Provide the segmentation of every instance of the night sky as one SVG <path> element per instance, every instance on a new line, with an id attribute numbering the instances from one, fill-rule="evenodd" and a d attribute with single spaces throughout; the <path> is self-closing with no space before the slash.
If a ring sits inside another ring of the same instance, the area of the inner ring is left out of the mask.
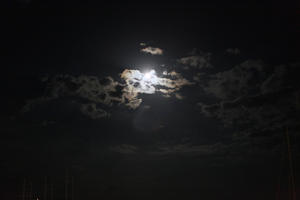
<path id="1" fill-rule="evenodd" d="M 138 199 L 199 199 L 208 200 L 231 199 L 257 200 L 288 199 L 293 187 L 290 176 L 294 173 L 294 189 L 300 197 L 300 147 L 300 86 L 299 82 L 300 68 L 299 50 L 300 40 L 300 3 L 288 1 L 248 1 L 238 2 L 219 1 L 184 2 L 180 3 L 151 1 L 134 3 L 111 2 L 107 4 L 91 1 L 25 0 L 11 1 L 7 0 L 0 3 L 1 11 L 1 88 L 0 191 L 0 200 L 20 200 L 24 191 L 27 200 L 37 199 L 50 200 L 53 187 L 53 200 Z M 66 176 L 69 183 L 69 199 L 65 199 L 65 184 Z M 45 198 L 45 177 L 47 177 L 47 198 Z M 70 190 L 73 178 L 74 199 Z"/>

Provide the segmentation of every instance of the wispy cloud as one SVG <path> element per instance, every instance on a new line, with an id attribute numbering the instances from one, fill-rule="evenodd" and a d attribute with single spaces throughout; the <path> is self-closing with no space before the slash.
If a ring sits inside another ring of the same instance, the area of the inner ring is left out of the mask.
<path id="1" fill-rule="evenodd" d="M 183 69 L 189 69 L 189 67 L 191 67 L 199 69 L 212 68 L 212 64 L 210 62 L 211 58 L 211 54 L 209 53 L 200 53 L 199 55 L 195 55 L 184 57 L 177 59 L 177 62 L 185 66 L 184 67 Z"/>
<path id="2" fill-rule="evenodd" d="M 136 154 L 138 152 L 139 148 L 133 145 L 127 144 L 120 144 L 122 145 L 118 145 L 110 147 L 110 150 L 117 153 L 124 154 Z"/>
<path id="3" fill-rule="evenodd" d="M 81 112 L 85 115 L 91 118 L 92 119 L 98 119 L 106 117 L 106 118 L 110 116 L 111 115 L 104 110 L 98 107 L 97 106 L 95 103 L 90 103 L 88 104 L 82 104 L 80 108 Z"/>
<path id="4" fill-rule="evenodd" d="M 235 48 L 228 48 L 227 50 L 226 48 L 226 53 L 233 55 L 239 55 L 241 53 L 240 50 L 241 49 Z"/>
<path id="5" fill-rule="evenodd" d="M 161 48 L 148 46 L 149 47 L 142 48 L 140 51 L 144 53 L 147 53 L 153 55 L 163 55 L 163 50 Z"/>

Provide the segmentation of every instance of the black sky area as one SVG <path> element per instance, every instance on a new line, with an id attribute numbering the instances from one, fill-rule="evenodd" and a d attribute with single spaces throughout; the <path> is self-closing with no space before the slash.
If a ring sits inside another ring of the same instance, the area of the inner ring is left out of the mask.
<path id="1" fill-rule="evenodd" d="M 300 62 L 299 57 L 300 3 L 289 1 L 204 1 L 164 2 L 153 1 L 125 2 L 25 0 L 9 1 L 0 2 L 1 28 L 1 85 L 0 168 L 0 200 L 35 200 L 140 199 L 193 199 L 214 200 L 221 199 L 270 200 L 293 199 L 293 190 L 300 197 L 299 175 L 300 163 L 300 91 L 299 82 Z M 65 198 L 65 175 L 68 174 L 69 198 Z M 74 199 L 71 190 L 71 178 L 74 179 Z M 45 177 L 47 177 L 47 197 L 45 197 Z M 294 173 L 294 183 L 288 178 Z M 29 198 L 31 181 L 33 193 Z M 154 70 L 150 79 L 145 77 Z M 51 185 L 55 197 L 51 198 Z"/>

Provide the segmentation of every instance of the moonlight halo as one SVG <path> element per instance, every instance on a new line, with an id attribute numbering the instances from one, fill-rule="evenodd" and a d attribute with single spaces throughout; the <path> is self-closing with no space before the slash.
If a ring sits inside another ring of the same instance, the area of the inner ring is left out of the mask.
<path id="1" fill-rule="evenodd" d="M 156 73 L 155 70 L 151 69 L 153 70 L 148 71 L 150 72 L 145 72 L 143 78 L 143 80 L 147 81 L 151 81 L 152 78 L 155 78 L 156 74 L 155 76 Z"/>

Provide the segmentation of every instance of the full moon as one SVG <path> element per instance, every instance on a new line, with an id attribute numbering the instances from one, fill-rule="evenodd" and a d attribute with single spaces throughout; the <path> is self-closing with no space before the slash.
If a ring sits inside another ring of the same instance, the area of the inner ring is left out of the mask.
<path id="1" fill-rule="evenodd" d="M 144 76 L 145 79 L 150 79 L 151 78 L 151 74 L 150 73 L 146 73 Z"/>
<path id="2" fill-rule="evenodd" d="M 150 80 L 153 76 L 155 74 L 155 70 L 151 70 L 151 71 L 144 73 L 144 78 L 143 76 L 144 80 Z"/>

